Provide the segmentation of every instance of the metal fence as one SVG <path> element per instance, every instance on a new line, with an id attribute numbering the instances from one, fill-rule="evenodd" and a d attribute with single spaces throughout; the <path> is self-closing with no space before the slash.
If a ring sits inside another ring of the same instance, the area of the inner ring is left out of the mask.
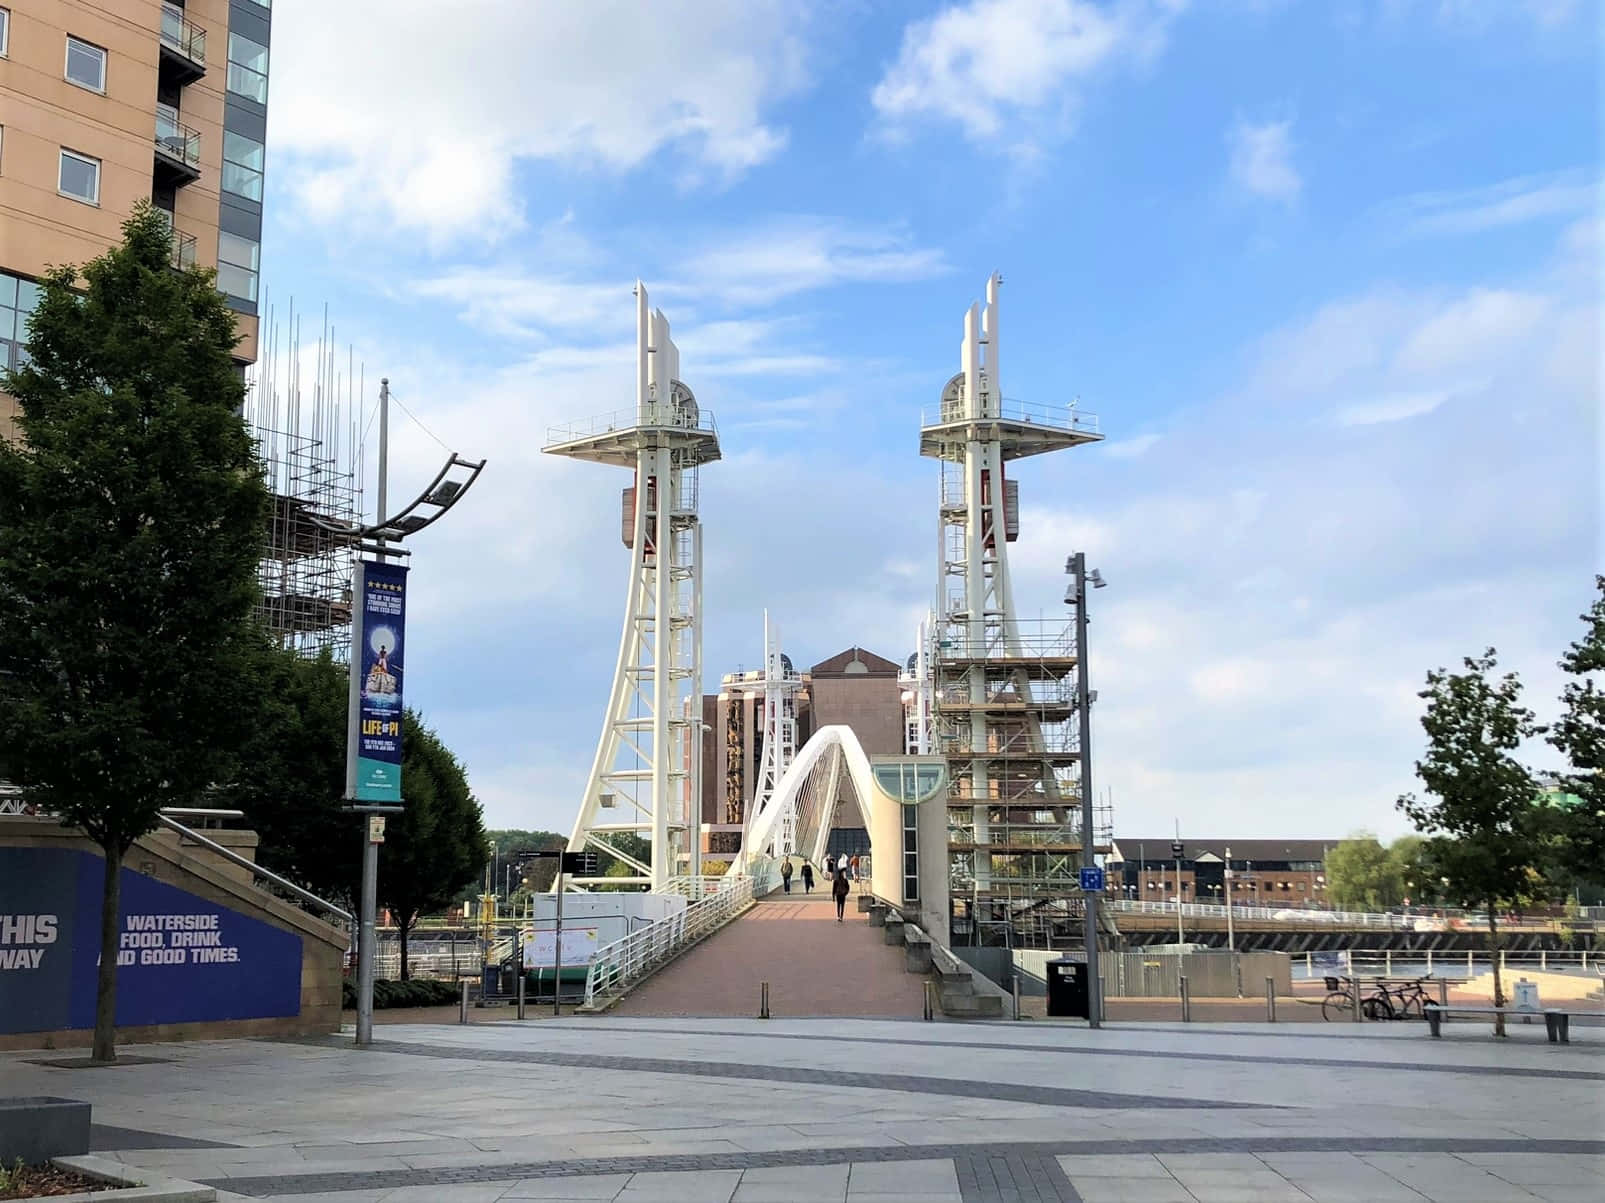
<path id="1" fill-rule="evenodd" d="M 1335 927 L 1356 927 L 1395 931 L 1487 930 L 1486 915 L 1453 909 L 1433 908 L 1431 913 L 1356 912 L 1320 909 L 1234 904 L 1229 910 L 1234 920 L 1272 920 L 1285 923 Z M 1113 898 L 1103 901 L 1102 908 L 1118 913 L 1176 916 L 1179 907 L 1182 917 L 1227 919 L 1229 909 L 1224 904 L 1139 901 Z M 1569 920 L 1548 916 L 1509 916 L 1500 918 L 1500 930 L 1537 928 L 1550 929 Z"/>
<path id="2" fill-rule="evenodd" d="M 679 954 L 681 950 L 743 913 L 754 902 L 755 888 L 766 884 L 765 879 L 743 874 L 731 874 L 719 879 L 719 887 L 676 914 L 659 920 L 597 950 L 586 977 L 585 1007 L 590 1009 L 625 990 Z"/>

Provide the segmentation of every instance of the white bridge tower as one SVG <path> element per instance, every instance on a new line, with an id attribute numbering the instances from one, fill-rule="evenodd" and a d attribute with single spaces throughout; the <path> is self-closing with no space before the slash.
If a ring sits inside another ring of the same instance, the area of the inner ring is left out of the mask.
<path id="1" fill-rule="evenodd" d="M 747 809 L 747 831 L 751 831 L 759 818 L 775 802 L 780 781 L 795 757 L 797 749 L 796 697 L 802 680 L 782 651 L 778 627 L 771 624 L 766 610 L 762 741 L 760 765 L 752 804 Z M 777 858 L 797 853 L 796 805 L 794 800 L 779 817 L 774 852 Z"/>
<path id="2" fill-rule="evenodd" d="M 965 315 L 959 372 L 944 386 L 935 420 L 922 420 L 920 454 L 940 460 L 938 611 L 929 644 L 925 635 L 910 676 L 930 675 L 930 718 L 911 716 L 926 731 L 910 729 L 911 748 L 929 738 L 932 752 L 948 759 L 950 846 L 954 862 L 953 896 L 970 895 L 970 922 L 1008 922 L 1023 909 L 1073 890 L 1081 842 L 1077 816 L 1079 747 L 1072 718 L 1076 708 L 1074 635 L 1066 621 L 1021 621 L 1014 606 L 1006 548 L 1020 533 L 1017 482 L 1006 477 L 1007 463 L 1100 440 L 1096 419 L 1071 405 L 1033 405 L 1003 398 L 1000 373 L 999 274 L 987 280 L 984 307 L 973 303 Z M 910 704 L 924 705 L 916 684 Z"/>
<path id="3" fill-rule="evenodd" d="M 632 469 L 635 482 L 624 490 L 622 533 L 631 561 L 620 650 L 601 736 L 567 848 L 574 852 L 593 847 L 621 859 L 635 871 L 634 877 L 607 879 L 611 883 L 635 882 L 662 891 L 687 852 L 686 791 L 700 781 L 702 664 L 701 605 L 701 528 L 697 513 L 699 465 L 721 458 L 717 432 L 710 414 L 701 413 L 690 389 L 680 381 L 678 353 L 663 313 L 649 308 L 646 289 L 636 282 L 637 355 L 635 408 L 551 430 L 544 452 Z M 608 838 L 625 831 L 651 840 L 650 865 L 626 854 Z"/>

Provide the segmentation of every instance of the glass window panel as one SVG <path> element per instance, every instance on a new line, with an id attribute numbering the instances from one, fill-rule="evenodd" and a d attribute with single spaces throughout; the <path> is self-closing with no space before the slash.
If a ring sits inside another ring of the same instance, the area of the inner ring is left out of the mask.
<path id="1" fill-rule="evenodd" d="M 232 131 L 224 131 L 224 156 L 226 160 L 257 171 L 262 170 L 264 157 L 264 147 L 262 143 Z"/>
<path id="2" fill-rule="evenodd" d="M 11 307 L 15 306 L 17 299 L 17 292 L 18 278 L 7 273 L 0 272 L 0 305 Z"/>
<path id="3" fill-rule="evenodd" d="M 262 103 L 266 102 L 267 88 L 268 48 L 232 32 L 229 37 L 227 86 L 230 91 Z"/>
<path id="4" fill-rule="evenodd" d="M 66 55 L 66 77 L 73 82 L 98 91 L 104 91 L 105 83 L 106 51 L 68 36 Z"/>
<path id="5" fill-rule="evenodd" d="M 0 307 L 0 339 L 10 339 L 17 336 L 17 315 L 12 309 L 5 307 Z"/>
<path id="6" fill-rule="evenodd" d="M 219 260 L 254 271 L 259 267 L 259 244 L 253 240 L 224 231 L 219 234 Z"/>
<path id="7" fill-rule="evenodd" d="M 252 301 L 256 301 L 257 277 L 255 272 L 246 270 L 227 263 L 220 262 L 218 269 L 218 286 L 225 294 Z"/>
<path id="8" fill-rule="evenodd" d="M 84 156 L 80 156 L 65 150 L 61 152 L 58 185 L 60 191 L 68 195 L 90 203 L 98 203 L 99 161 Z"/>
<path id="9" fill-rule="evenodd" d="M 8 54 L 9 24 L 10 15 L 8 9 L 0 8 L 0 56 Z"/>
<path id="10" fill-rule="evenodd" d="M 32 281 L 17 279 L 17 299 L 16 308 L 23 314 L 30 314 L 37 305 L 40 293 L 40 286 Z"/>
<path id="11" fill-rule="evenodd" d="M 224 137 L 224 160 L 222 176 L 222 187 L 229 192 L 257 201 L 262 200 L 264 148 L 262 143 L 235 133 L 226 131 Z"/>

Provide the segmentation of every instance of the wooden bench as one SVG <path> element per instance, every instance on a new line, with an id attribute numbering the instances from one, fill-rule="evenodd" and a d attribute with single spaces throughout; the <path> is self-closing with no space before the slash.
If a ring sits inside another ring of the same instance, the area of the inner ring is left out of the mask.
<path id="1" fill-rule="evenodd" d="M 1551 1008 L 1545 1008 L 1538 1011 L 1522 1010 L 1512 1007 L 1484 1007 L 1464 1005 L 1441 1006 L 1429 1000 L 1424 1006 L 1424 1013 L 1432 1037 L 1439 1037 L 1442 1020 L 1446 1015 L 1503 1015 L 1508 1018 L 1516 1016 L 1530 1018 L 1536 1014 L 1541 1014 L 1545 1022 L 1548 1041 L 1552 1043 L 1569 1043 L 1569 1012 Z"/>

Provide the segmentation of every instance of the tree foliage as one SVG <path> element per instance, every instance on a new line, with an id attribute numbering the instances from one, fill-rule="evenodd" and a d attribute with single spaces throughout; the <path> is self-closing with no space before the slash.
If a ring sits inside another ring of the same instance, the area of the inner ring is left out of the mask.
<path id="1" fill-rule="evenodd" d="M 8 773 L 30 800 L 87 832 L 107 853 L 94 1058 L 113 1059 L 119 868 L 128 846 L 155 826 L 160 807 L 198 804 L 211 784 L 228 778 L 252 719 L 256 634 L 250 622 L 267 499 L 255 448 L 240 414 L 245 387 L 234 365 L 235 319 L 206 269 L 173 270 L 170 233 L 155 210 L 143 204 L 123 226 L 124 242 L 81 268 L 61 267 L 46 276 L 29 331 L 28 365 L 0 380 L 20 404 L 21 443 L 0 442 L 0 742 L 7 746 Z"/>
<path id="2" fill-rule="evenodd" d="M 1605 692 L 1598 683 L 1605 672 L 1605 576 L 1598 576 L 1595 583 L 1599 593 L 1588 612 L 1580 617 L 1586 627 L 1582 638 L 1570 646 L 1559 665 L 1572 679 L 1565 685 L 1561 699 L 1563 712 L 1547 739 L 1566 756 L 1571 771 L 1562 779 L 1566 791 L 1581 799 L 1581 805 L 1554 808 L 1545 816 L 1556 836 L 1552 849 L 1561 875 L 1597 886 L 1605 882 Z"/>
<path id="3" fill-rule="evenodd" d="M 1532 713 L 1520 704 L 1521 685 L 1513 672 L 1494 679 L 1496 655 L 1491 647 L 1482 657 L 1466 658 L 1463 674 L 1441 669 L 1428 673 L 1427 688 L 1419 694 L 1428 704 L 1422 722 L 1429 743 L 1425 757 L 1416 763 L 1416 772 L 1430 797 L 1402 796 L 1397 804 L 1418 829 L 1431 837 L 1425 844 L 1447 896 L 1462 906 L 1484 910 L 1488 917 L 1496 1007 L 1504 1003 L 1498 961 L 1497 908 L 1520 901 L 1532 889 L 1532 870 L 1543 848 L 1535 805 L 1536 785 L 1527 770 L 1513 755 L 1523 742 L 1542 732 Z M 1504 1033 L 1501 1016 L 1495 1032 Z"/>
<path id="4" fill-rule="evenodd" d="M 1396 905 L 1403 899 L 1403 875 L 1401 866 L 1371 831 L 1359 831 L 1341 841 L 1327 853 L 1325 860 L 1328 895 L 1338 908 L 1380 911 Z"/>
<path id="5" fill-rule="evenodd" d="M 463 888 L 477 880 L 489 856 L 479 802 L 473 797 L 461 764 L 432 730 L 410 709 L 404 720 L 402 778 L 404 812 L 388 819 L 378 878 L 378 897 L 397 922 L 401 940 L 401 979 L 408 978 L 407 947 L 408 933 L 419 916 L 448 906 Z"/>
<path id="6" fill-rule="evenodd" d="M 256 857 L 261 864 L 328 899 L 349 905 L 357 896 L 360 873 L 360 836 L 357 821 L 340 806 L 344 791 L 348 692 L 347 671 L 326 653 L 312 660 L 273 646 L 263 652 L 262 691 L 258 720 L 241 759 L 241 772 L 225 792 L 228 805 L 241 809 L 260 838 Z"/>

